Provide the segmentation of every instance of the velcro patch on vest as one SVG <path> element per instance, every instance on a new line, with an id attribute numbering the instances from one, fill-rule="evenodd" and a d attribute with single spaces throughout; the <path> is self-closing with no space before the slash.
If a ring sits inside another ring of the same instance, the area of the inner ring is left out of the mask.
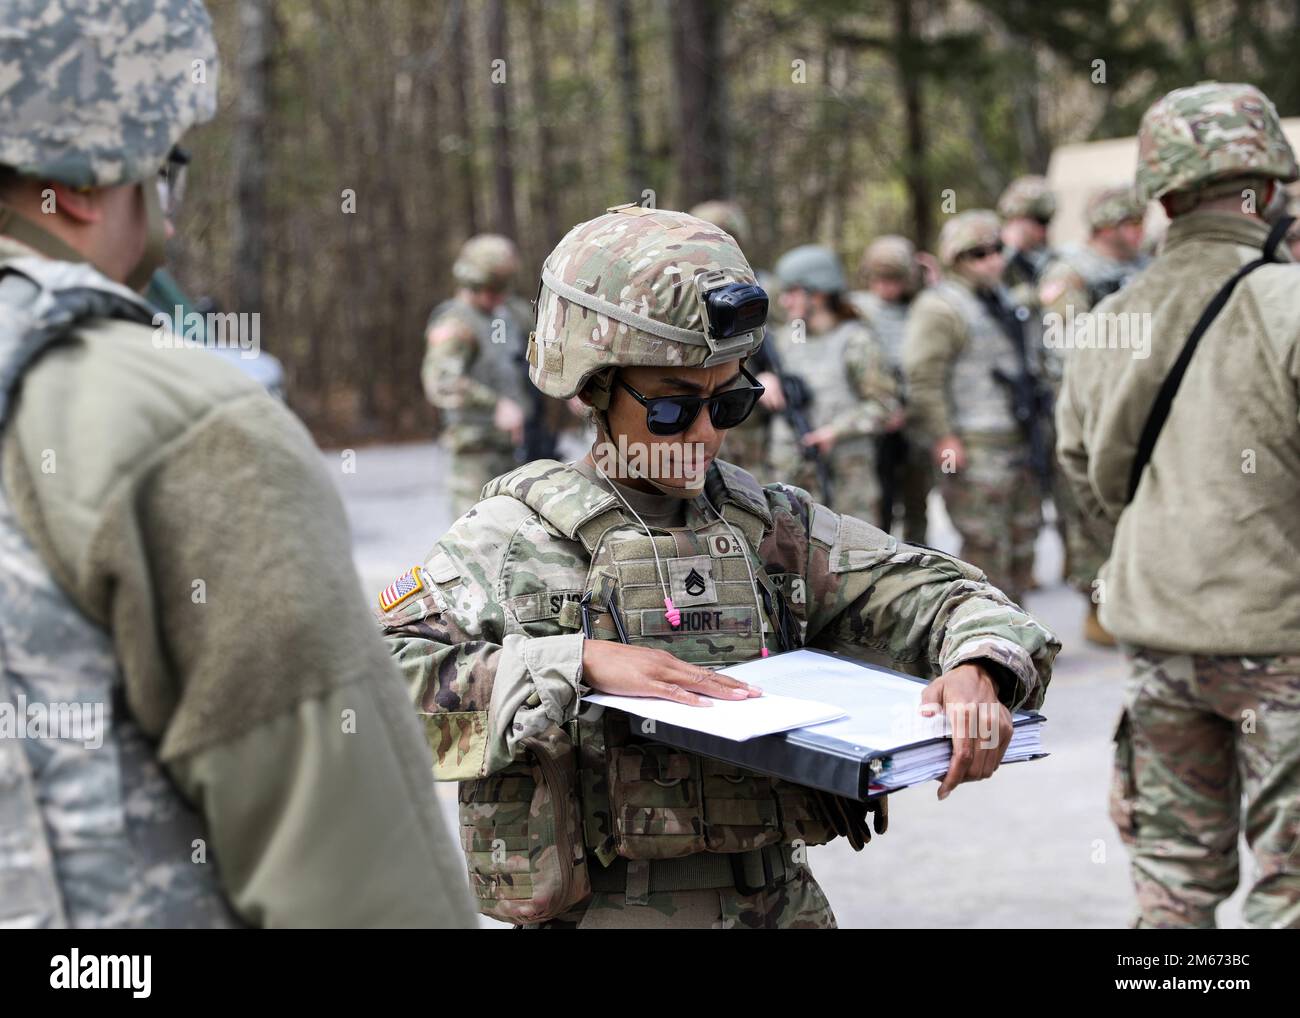
<path id="1" fill-rule="evenodd" d="M 642 636 L 661 635 L 697 635 L 711 633 L 731 634 L 749 636 L 755 631 L 754 609 L 749 607 L 733 607 L 729 608 L 690 608 L 681 610 L 681 625 L 675 630 L 667 620 L 662 610 L 647 609 L 641 612 L 641 631 Z"/>
<path id="2" fill-rule="evenodd" d="M 680 558 L 672 558 L 667 561 L 670 590 L 675 606 L 682 607 L 717 603 L 718 599 L 713 572 L 713 561 L 711 557 L 702 555 Z"/>
<path id="3" fill-rule="evenodd" d="M 742 555 L 744 550 L 742 543 L 730 534 L 712 535 L 705 538 L 710 555 L 714 557 L 732 557 Z"/>
<path id="4" fill-rule="evenodd" d="M 390 611 L 426 589 L 419 566 L 414 566 L 399 577 L 379 594 L 379 609 L 384 612 Z"/>

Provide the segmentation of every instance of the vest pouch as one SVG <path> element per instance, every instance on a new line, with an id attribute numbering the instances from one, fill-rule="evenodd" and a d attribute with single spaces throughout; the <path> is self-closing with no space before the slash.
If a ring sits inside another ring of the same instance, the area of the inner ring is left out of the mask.
<path id="1" fill-rule="evenodd" d="M 701 758 L 706 844 L 709 851 L 725 853 L 746 852 L 781 842 L 783 835 L 778 803 L 772 778 L 739 767 L 733 764 L 708 758 Z"/>
<path id="2" fill-rule="evenodd" d="M 828 843 L 838 836 L 815 790 L 786 781 L 778 780 L 774 783 L 781 816 L 783 841 L 811 847 Z"/>
<path id="3" fill-rule="evenodd" d="M 706 850 L 699 778 L 700 758 L 665 745 L 645 742 L 609 747 L 606 755 L 615 852 L 622 857 L 639 860 L 679 858 Z"/>
<path id="4" fill-rule="evenodd" d="M 481 913 L 513 924 L 540 922 L 556 917 L 589 897 L 591 890 L 583 844 L 581 810 L 576 788 L 576 758 L 572 741 L 560 727 L 554 725 L 540 736 L 523 740 L 526 750 L 525 758 L 488 777 L 461 783 L 459 791 L 461 840 L 468 861 L 470 882 Z"/>

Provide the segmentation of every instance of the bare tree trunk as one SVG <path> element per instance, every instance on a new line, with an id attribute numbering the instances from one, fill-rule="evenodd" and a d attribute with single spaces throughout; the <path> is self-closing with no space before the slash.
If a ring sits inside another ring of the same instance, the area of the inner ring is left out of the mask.
<path id="1" fill-rule="evenodd" d="M 725 71 L 722 58 L 721 35 L 722 12 L 719 0 L 672 0 L 670 11 L 676 88 L 678 136 L 678 185 L 674 208 L 688 208 L 697 202 L 726 195 L 728 181 L 727 164 L 728 142 L 725 114 Z"/>
<path id="2" fill-rule="evenodd" d="M 510 72 L 507 43 L 507 17 L 505 0 L 489 0 L 486 6 L 487 36 L 494 77 L 491 86 L 494 146 L 493 158 L 495 201 L 494 229 L 498 232 L 512 238 L 518 237 L 514 190 L 514 168 L 509 119 L 509 102 Z M 505 75 L 505 80 L 497 80 L 498 65 Z"/>
<path id="3" fill-rule="evenodd" d="M 629 200 L 637 200 L 643 188 L 647 186 L 648 176 L 641 105 L 639 78 L 633 34 L 633 17 L 630 0 L 611 0 L 610 4 L 615 32 L 615 46 L 624 130 L 625 171 L 629 192 Z"/>
<path id="4" fill-rule="evenodd" d="M 236 170 L 236 213 L 234 221 L 234 260 L 233 289 L 235 305 L 242 312 L 262 310 L 264 298 L 264 261 L 266 230 L 266 149 L 270 69 L 273 49 L 274 26 L 270 0 L 239 0 L 240 45 L 237 54 L 237 75 L 240 85 L 233 145 L 233 160 Z"/>
<path id="5" fill-rule="evenodd" d="M 932 197 L 927 172 L 927 146 L 919 69 L 915 66 L 920 44 L 915 32 L 909 0 L 894 0 L 895 66 L 905 118 L 905 159 L 903 174 L 910 201 L 915 243 L 924 246 L 931 242 L 934 232 Z"/>
<path id="6" fill-rule="evenodd" d="M 549 72 L 547 61 L 545 7 L 542 0 L 532 0 L 530 7 L 530 30 L 526 33 L 532 82 L 532 102 L 537 132 L 535 207 L 541 210 L 544 233 L 542 248 L 548 250 L 561 239 L 559 193 L 555 181 L 553 150 L 554 141 L 550 123 L 551 114 Z"/>
<path id="7" fill-rule="evenodd" d="M 473 129 L 468 88 L 471 41 L 468 20 L 465 16 L 464 0 L 453 0 L 454 10 L 450 20 L 452 41 L 449 48 L 452 58 L 452 77 L 454 84 L 455 133 L 458 139 L 458 161 L 461 180 L 461 203 L 465 214 L 470 235 L 480 233 L 480 220 L 476 195 L 476 184 Z"/>

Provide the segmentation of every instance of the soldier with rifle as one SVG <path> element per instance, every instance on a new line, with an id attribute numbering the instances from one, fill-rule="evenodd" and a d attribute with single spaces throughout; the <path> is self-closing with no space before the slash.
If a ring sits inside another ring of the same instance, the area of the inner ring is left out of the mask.
<path id="1" fill-rule="evenodd" d="M 984 570 L 992 583 L 1016 600 L 1032 585 L 1034 543 L 1041 521 L 1041 493 L 1049 446 L 1040 420 L 1049 402 L 1035 372 L 1037 336 L 1030 340 L 1032 316 L 1012 303 L 1001 282 L 1005 268 L 998 216 L 989 210 L 972 210 L 953 217 L 943 226 L 938 243 L 940 259 L 949 272 L 945 279 L 917 296 L 907 327 L 903 351 L 912 419 L 929 441 L 949 516 L 962 538 L 962 556 Z"/>

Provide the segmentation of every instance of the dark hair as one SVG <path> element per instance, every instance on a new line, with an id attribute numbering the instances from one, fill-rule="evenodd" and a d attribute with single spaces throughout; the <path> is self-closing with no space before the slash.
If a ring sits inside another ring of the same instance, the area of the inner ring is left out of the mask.
<path id="1" fill-rule="evenodd" d="M 842 292 L 826 293 L 827 309 L 841 321 L 852 319 L 859 319 L 861 315 L 855 305 L 845 297 Z"/>

